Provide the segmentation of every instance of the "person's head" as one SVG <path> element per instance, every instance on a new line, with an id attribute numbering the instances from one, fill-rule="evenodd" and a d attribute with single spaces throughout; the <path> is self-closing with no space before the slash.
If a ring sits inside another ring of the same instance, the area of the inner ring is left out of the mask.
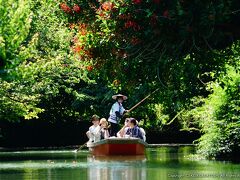
<path id="1" fill-rule="evenodd" d="M 109 126 L 108 125 L 108 123 L 106 119 L 105 118 L 101 118 L 100 122 L 100 126 L 105 127 Z"/>
<path id="2" fill-rule="evenodd" d="M 133 127 L 137 125 L 137 122 L 135 118 L 130 118 L 130 127 Z"/>
<path id="3" fill-rule="evenodd" d="M 127 126 L 130 126 L 130 121 L 131 119 L 130 118 L 126 118 L 124 123 L 126 127 Z"/>
<path id="4" fill-rule="evenodd" d="M 116 102 L 122 103 L 123 101 L 123 97 L 122 96 L 118 96 L 116 100 L 118 101 Z"/>
<path id="5" fill-rule="evenodd" d="M 120 94 L 118 94 L 111 97 L 117 101 L 117 102 L 121 103 L 128 98 L 127 97 L 127 96 Z"/>
<path id="6" fill-rule="evenodd" d="M 91 120 L 94 125 L 98 125 L 99 123 L 99 116 L 95 115 L 93 115 L 91 119 Z"/>

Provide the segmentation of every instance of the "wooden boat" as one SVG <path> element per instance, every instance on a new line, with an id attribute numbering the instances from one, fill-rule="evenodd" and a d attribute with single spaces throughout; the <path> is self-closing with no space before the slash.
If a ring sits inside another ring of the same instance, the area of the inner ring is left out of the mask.
<path id="1" fill-rule="evenodd" d="M 93 155 L 98 156 L 120 155 L 145 155 L 145 148 L 148 144 L 142 140 L 138 138 L 117 138 L 113 137 L 115 138 L 110 138 L 101 140 L 97 142 L 94 142 L 90 148 L 91 151 Z"/>

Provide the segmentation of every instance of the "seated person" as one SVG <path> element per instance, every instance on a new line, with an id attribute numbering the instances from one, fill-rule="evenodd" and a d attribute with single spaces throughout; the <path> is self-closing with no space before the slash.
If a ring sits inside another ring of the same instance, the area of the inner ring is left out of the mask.
<path id="1" fill-rule="evenodd" d="M 105 139 L 109 138 L 108 123 L 106 119 L 105 118 L 101 118 L 100 123 L 100 135 L 101 139 Z"/>
<path id="2" fill-rule="evenodd" d="M 146 134 L 145 130 L 141 127 L 139 127 L 141 132 L 143 136 L 143 141 L 146 141 Z M 140 123 L 136 120 L 138 127 Z"/>
<path id="3" fill-rule="evenodd" d="M 124 137 L 125 136 L 127 131 L 130 127 L 130 118 L 126 118 L 124 124 L 124 126 L 118 131 L 117 136 L 118 137 Z"/>
<path id="4" fill-rule="evenodd" d="M 89 127 L 89 129 L 86 133 L 86 134 L 89 139 L 88 144 L 87 142 L 87 147 L 91 146 L 92 141 L 93 142 L 96 142 L 100 140 L 100 130 L 99 121 L 99 117 L 97 115 L 93 115 L 91 119 L 93 124 L 93 125 Z"/>
<path id="5" fill-rule="evenodd" d="M 143 136 L 141 131 L 139 127 L 138 128 L 136 119 L 132 118 L 130 120 L 130 127 L 127 131 L 126 134 L 129 135 L 131 136 L 129 137 L 134 137 L 139 138 L 143 140 Z"/>
<path id="6" fill-rule="evenodd" d="M 141 127 L 139 127 L 143 137 L 143 141 L 146 141 L 146 134 L 145 130 Z"/>

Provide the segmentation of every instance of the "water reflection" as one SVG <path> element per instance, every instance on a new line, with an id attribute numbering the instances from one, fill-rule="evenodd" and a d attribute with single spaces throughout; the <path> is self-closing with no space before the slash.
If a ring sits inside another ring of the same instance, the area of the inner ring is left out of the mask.
<path id="1" fill-rule="evenodd" d="M 234 164 L 230 162 L 215 161 L 211 161 L 202 159 L 197 159 L 196 156 L 190 155 L 195 152 L 194 147 L 185 146 L 187 147 L 165 147 L 148 149 L 147 158 L 148 162 L 150 162 L 147 167 L 148 168 L 147 173 L 147 179 L 156 180 L 161 179 L 180 179 L 184 180 L 191 179 L 208 179 L 212 180 L 225 179 L 240 179 L 240 165 Z"/>
<path id="2" fill-rule="evenodd" d="M 148 148 L 146 152 L 146 156 L 127 156 L 95 157 L 90 155 L 88 151 L 80 151 L 77 153 L 68 150 L 64 151 L 35 151 L 13 152 L 0 152 L 0 180 L 11 180 L 15 179 L 22 180 L 40 179 L 59 180 L 59 179 L 68 180 L 74 179 L 81 180 L 133 180 L 149 180 L 188 179 L 208 179 L 212 180 L 219 179 L 240 179 L 240 164 L 234 164 L 230 162 L 214 161 L 192 158 L 194 157 L 189 154 L 194 153 L 194 147 L 161 147 L 159 148 Z"/>
<path id="3" fill-rule="evenodd" d="M 109 156 L 99 157 L 89 156 L 88 159 L 88 163 L 92 165 L 88 169 L 88 179 L 91 180 L 128 180 L 132 179 L 137 180 L 146 180 L 146 157 L 144 156 Z"/>

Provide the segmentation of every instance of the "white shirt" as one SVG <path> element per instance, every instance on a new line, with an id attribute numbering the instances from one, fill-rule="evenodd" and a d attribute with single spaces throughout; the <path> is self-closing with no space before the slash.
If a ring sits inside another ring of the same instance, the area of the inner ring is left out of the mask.
<path id="1" fill-rule="evenodd" d="M 112 106 L 109 114 L 110 114 L 108 121 L 114 123 L 119 123 L 117 122 L 121 119 L 117 117 L 115 112 L 117 111 L 121 114 L 119 115 L 123 115 L 123 113 L 125 110 L 121 103 L 115 102 Z"/>
<path id="2" fill-rule="evenodd" d="M 101 136 L 100 131 L 100 126 L 99 125 L 95 126 L 93 125 L 89 127 L 89 131 L 91 135 L 92 140 L 95 142 L 100 140 L 100 134 Z"/>
<path id="3" fill-rule="evenodd" d="M 140 131 L 141 131 L 143 137 L 143 141 L 146 141 L 146 133 L 144 129 L 140 127 Z"/>

